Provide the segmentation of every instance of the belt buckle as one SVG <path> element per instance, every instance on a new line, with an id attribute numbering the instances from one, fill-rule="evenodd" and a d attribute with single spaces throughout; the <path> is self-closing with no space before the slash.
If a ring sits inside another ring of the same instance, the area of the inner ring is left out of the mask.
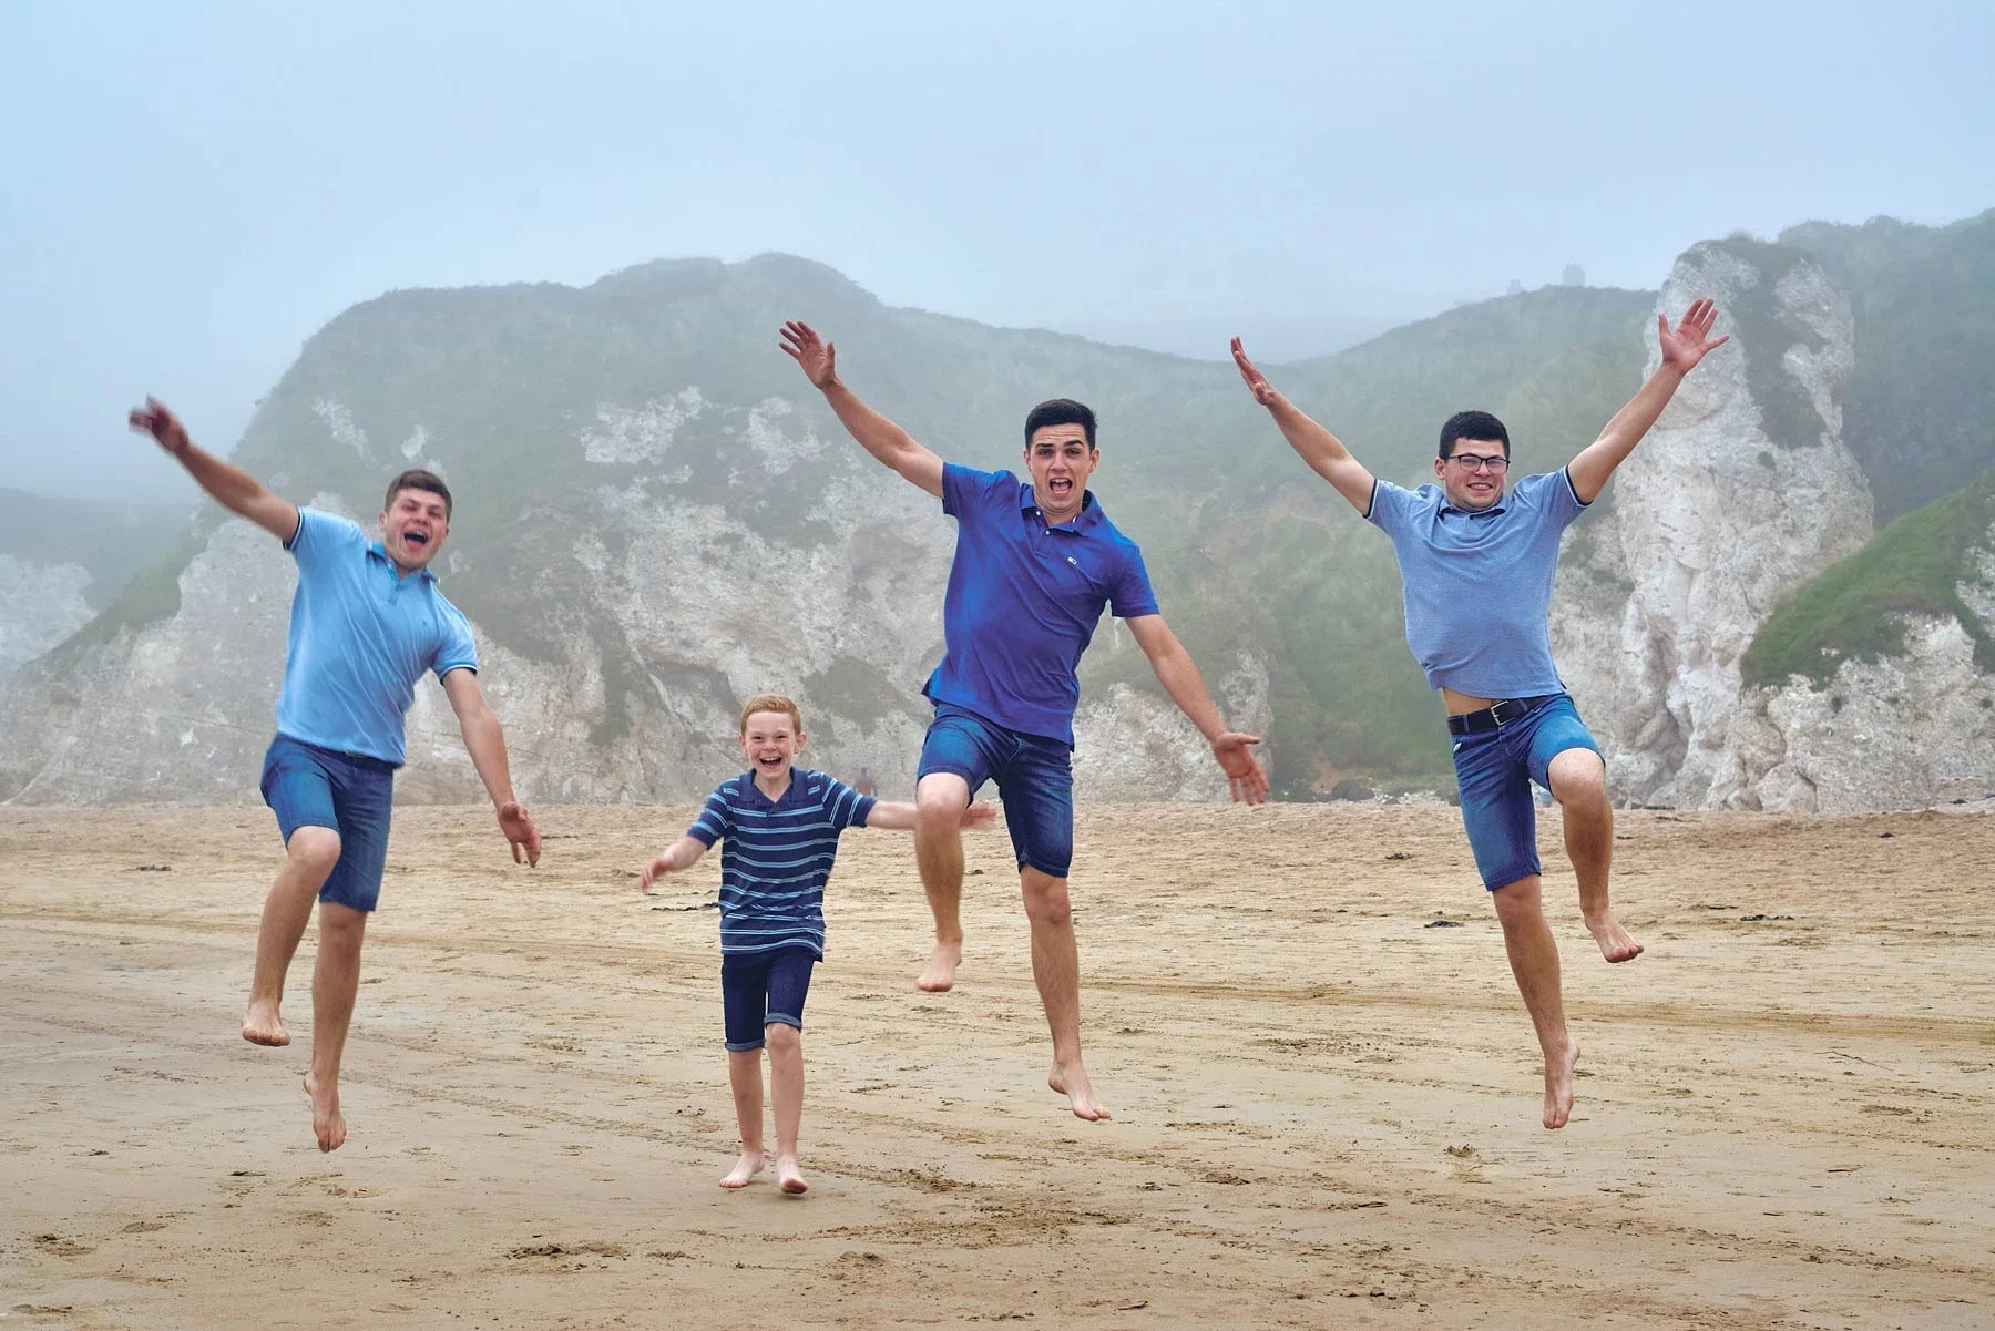
<path id="1" fill-rule="evenodd" d="M 1495 703 L 1488 709 L 1495 729 L 1500 732 L 1505 725 L 1512 723 L 1518 718 L 1510 713 L 1509 709 L 1517 706 L 1518 699 L 1503 699 Z"/>

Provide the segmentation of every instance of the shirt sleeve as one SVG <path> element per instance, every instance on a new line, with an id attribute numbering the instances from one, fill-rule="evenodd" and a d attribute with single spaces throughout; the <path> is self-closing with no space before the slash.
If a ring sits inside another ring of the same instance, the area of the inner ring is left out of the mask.
<path id="1" fill-rule="evenodd" d="M 434 672 L 439 680 L 454 669 L 469 669 L 476 673 L 479 667 L 475 644 L 466 618 L 453 606 L 445 606 L 441 618 L 442 633 L 433 664 Z"/>
<path id="2" fill-rule="evenodd" d="M 1546 521 L 1562 529 L 1583 514 L 1590 505 L 1580 500 L 1567 470 L 1562 468 L 1556 472 L 1532 475 L 1521 479 L 1513 489 L 1513 498 L 1542 513 Z"/>
<path id="3" fill-rule="evenodd" d="M 1401 530 L 1415 497 L 1414 493 L 1388 481 L 1375 479 L 1369 508 L 1365 516 L 1367 520 L 1390 534 Z"/>
<path id="4" fill-rule="evenodd" d="M 1126 557 L 1110 590 L 1110 601 L 1114 616 L 1125 619 L 1158 614 L 1160 610 L 1139 548 L 1132 543 L 1127 548 Z"/>
<path id="5" fill-rule="evenodd" d="M 961 521 L 966 514 L 973 513 L 995 488 L 1006 482 L 1017 484 L 1015 479 L 1009 472 L 986 472 L 945 461 L 943 470 L 942 491 L 943 512 Z"/>
<path id="6" fill-rule="evenodd" d="M 718 841 L 733 833 L 733 824 L 730 805 L 726 798 L 726 786 L 715 791 L 709 798 L 702 812 L 685 834 L 710 848 Z"/>
<path id="7" fill-rule="evenodd" d="M 329 565 L 344 552 L 350 553 L 356 547 L 364 550 L 369 543 L 362 529 L 350 520 L 322 511 L 300 506 L 298 529 L 285 547 L 293 556 L 303 575 L 315 572 Z"/>
<path id="8" fill-rule="evenodd" d="M 871 796 L 863 795 L 833 778 L 826 776 L 825 802 L 835 828 L 842 830 L 848 827 L 865 827 L 876 800 Z"/>

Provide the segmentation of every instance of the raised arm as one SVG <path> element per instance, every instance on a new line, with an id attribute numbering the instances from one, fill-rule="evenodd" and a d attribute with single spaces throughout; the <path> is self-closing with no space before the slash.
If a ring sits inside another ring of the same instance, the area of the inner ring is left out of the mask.
<path id="1" fill-rule="evenodd" d="M 148 396 L 146 405 L 128 413 L 131 429 L 151 435 L 166 453 L 174 457 L 207 493 L 226 508 L 264 528 L 279 539 L 288 542 L 298 533 L 299 517 L 297 506 L 267 491 L 250 474 L 194 445 L 179 418 L 157 400 Z"/>
<path id="2" fill-rule="evenodd" d="M 509 763 L 500 723 L 483 697 L 474 670 L 459 667 L 442 676 L 442 686 L 457 717 L 466 747 L 478 774 L 494 804 L 500 827 L 509 844 L 515 861 L 536 865 L 541 851 L 541 837 L 525 807 L 515 798 L 510 782 Z"/>
<path id="3" fill-rule="evenodd" d="M 1233 338 L 1230 346 L 1237 368 L 1258 403 L 1266 408 L 1290 445 L 1307 464 L 1334 487 L 1361 515 L 1368 514 L 1373 497 L 1374 477 L 1331 432 L 1298 409 L 1273 387 L 1245 355 L 1240 338 Z"/>
<path id="4" fill-rule="evenodd" d="M 1574 458 L 1567 469 L 1575 493 L 1582 502 L 1592 503 L 1618 468 L 1658 419 L 1686 375 L 1711 351 L 1729 340 L 1729 336 L 1709 337 L 1718 312 L 1713 301 L 1701 298 L 1694 300 L 1674 331 L 1663 314 L 1657 316 L 1661 363 L 1630 401 L 1608 422 L 1597 439 Z"/>
<path id="5" fill-rule="evenodd" d="M 872 456 L 930 494 L 942 497 L 943 459 L 914 440 L 901 426 L 862 403 L 836 376 L 835 344 L 822 341 L 811 327 L 799 321 L 789 321 L 781 330 L 782 350 L 798 363 L 809 382 L 821 391 L 845 428 Z"/>
<path id="6" fill-rule="evenodd" d="M 1151 663 L 1156 676 L 1174 702 L 1210 743 L 1215 757 L 1228 777 L 1232 798 L 1252 804 L 1265 800 L 1269 787 L 1268 779 L 1251 751 L 1260 738 L 1229 731 L 1208 692 L 1197 667 L 1161 615 L 1134 616 L 1124 621 Z"/>

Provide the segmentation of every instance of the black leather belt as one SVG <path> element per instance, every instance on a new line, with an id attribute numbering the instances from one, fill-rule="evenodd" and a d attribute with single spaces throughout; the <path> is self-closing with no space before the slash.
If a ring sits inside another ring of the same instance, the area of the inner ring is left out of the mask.
<path id="1" fill-rule="evenodd" d="M 1541 696 L 1500 700 L 1489 707 L 1447 718 L 1448 729 L 1454 736 L 1462 736 L 1500 729 L 1521 719 L 1539 705 L 1561 695 L 1541 695 Z"/>

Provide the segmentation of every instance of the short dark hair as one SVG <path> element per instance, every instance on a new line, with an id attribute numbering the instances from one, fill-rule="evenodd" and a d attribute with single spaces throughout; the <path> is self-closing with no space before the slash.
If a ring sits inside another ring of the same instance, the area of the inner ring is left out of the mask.
<path id="1" fill-rule="evenodd" d="M 434 493 L 441 497 L 448 519 L 452 509 L 452 498 L 449 489 L 443 480 L 431 471 L 421 468 L 404 471 L 388 484 L 383 509 L 392 508 L 397 494 L 406 489 L 415 489 Z"/>
<path id="2" fill-rule="evenodd" d="M 1041 402 L 1029 412 L 1024 425 L 1025 444 L 1029 448 L 1036 430 L 1049 426 L 1075 424 L 1083 426 L 1088 447 L 1092 452 L 1096 447 L 1096 417 L 1094 411 L 1074 399 L 1060 398 Z"/>
<path id="3" fill-rule="evenodd" d="M 1456 442 L 1463 439 L 1502 441 L 1504 458 L 1509 459 L 1511 452 L 1511 442 L 1506 428 L 1498 418 L 1485 411 L 1472 410 L 1455 413 L 1445 422 L 1440 433 L 1438 457 L 1445 460 L 1451 457 Z"/>

